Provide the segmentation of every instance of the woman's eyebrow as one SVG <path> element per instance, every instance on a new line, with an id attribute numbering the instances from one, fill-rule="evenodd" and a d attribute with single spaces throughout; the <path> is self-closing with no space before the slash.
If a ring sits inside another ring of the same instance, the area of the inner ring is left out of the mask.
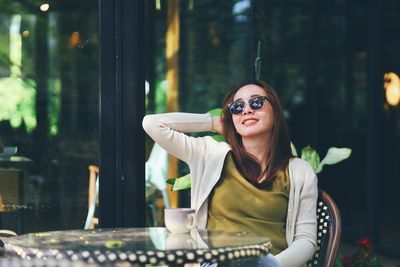
<path id="1" fill-rule="evenodd" d="M 249 99 L 257 96 L 262 96 L 260 95 L 251 95 L 249 98 Z M 240 100 L 243 100 L 243 98 L 239 98 L 234 101 Z"/>
<path id="2" fill-rule="evenodd" d="M 262 95 L 254 94 L 256 95 L 251 95 L 249 99 L 254 97 L 258 97 Z M 243 98 L 239 98 L 235 100 L 232 102 L 240 101 L 238 100 L 243 100 Z"/>

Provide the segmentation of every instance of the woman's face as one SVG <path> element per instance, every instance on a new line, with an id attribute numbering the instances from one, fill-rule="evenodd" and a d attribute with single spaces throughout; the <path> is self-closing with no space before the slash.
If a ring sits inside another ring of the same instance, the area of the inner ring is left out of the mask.
<path id="1" fill-rule="evenodd" d="M 232 119 L 237 132 L 243 137 L 254 137 L 262 135 L 269 135 L 273 128 L 274 123 L 274 119 L 273 108 L 268 100 L 264 100 L 262 108 L 254 110 L 249 106 L 248 100 L 255 97 L 260 96 L 268 96 L 264 89 L 256 85 L 250 84 L 244 86 L 237 91 L 233 98 L 233 102 L 238 101 L 244 101 L 245 103 L 244 109 L 242 113 L 238 114 L 232 114 Z"/>

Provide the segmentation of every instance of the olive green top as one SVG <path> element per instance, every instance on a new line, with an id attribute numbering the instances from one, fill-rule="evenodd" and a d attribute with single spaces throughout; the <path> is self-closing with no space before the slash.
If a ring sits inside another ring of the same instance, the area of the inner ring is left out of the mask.
<path id="1" fill-rule="evenodd" d="M 278 175 L 271 188 L 267 189 L 259 189 L 247 181 L 238 171 L 233 160 L 231 153 L 228 153 L 224 165 L 221 177 L 210 196 L 208 215 L 207 228 L 213 230 L 218 230 L 236 232 L 252 232 L 270 238 L 273 245 L 272 254 L 275 255 L 288 247 L 286 239 L 286 221 L 288 206 L 288 200 L 290 189 L 290 180 L 287 172 Z"/>

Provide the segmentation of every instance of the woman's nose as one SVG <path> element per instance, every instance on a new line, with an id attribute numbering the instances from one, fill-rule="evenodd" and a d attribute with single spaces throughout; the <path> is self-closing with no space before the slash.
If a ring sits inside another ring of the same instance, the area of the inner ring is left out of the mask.
<path id="1" fill-rule="evenodd" d="M 249 105 L 245 105 L 243 113 L 243 115 L 248 114 L 254 113 L 253 109 L 251 109 L 251 107 Z"/>

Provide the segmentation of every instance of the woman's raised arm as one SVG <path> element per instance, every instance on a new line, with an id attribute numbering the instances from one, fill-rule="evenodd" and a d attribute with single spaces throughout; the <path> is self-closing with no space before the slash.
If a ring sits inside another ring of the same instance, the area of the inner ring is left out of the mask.
<path id="1" fill-rule="evenodd" d="M 148 115 L 144 117 L 142 124 L 144 129 L 151 138 L 169 153 L 177 158 L 186 162 L 189 162 L 193 155 L 197 153 L 203 153 L 206 148 L 206 143 L 201 140 L 201 138 L 195 138 L 187 135 L 184 133 L 212 131 L 212 116 L 208 113 L 203 114 L 183 113 L 164 113 L 162 114 Z"/>

